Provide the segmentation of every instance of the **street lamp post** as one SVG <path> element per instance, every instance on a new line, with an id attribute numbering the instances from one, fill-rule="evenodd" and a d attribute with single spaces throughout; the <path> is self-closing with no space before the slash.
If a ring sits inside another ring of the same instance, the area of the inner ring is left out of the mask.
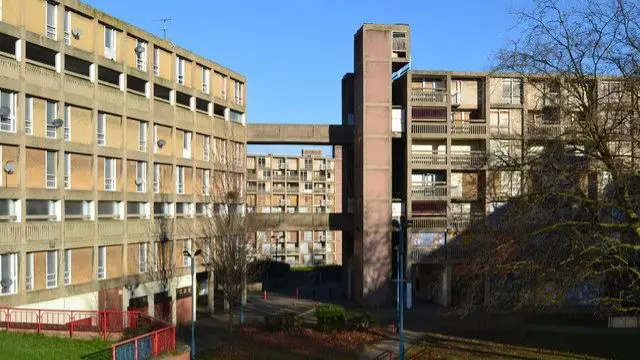
<path id="1" fill-rule="evenodd" d="M 195 332 L 196 310 L 196 289 L 195 266 L 195 257 L 201 254 L 201 250 L 196 250 L 192 255 L 189 251 L 185 250 L 183 252 L 183 256 L 188 256 L 191 260 L 191 270 L 192 292 L 192 310 L 191 333 L 191 360 L 195 360 Z"/>
<path id="2" fill-rule="evenodd" d="M 404 276 L 404 230 L 412 226 L 412 220 L 400 221 L 394 219 L 392 222 L 392 226 L 394 230 L 399 232 L 399 239 L 397 249 L 397 298 L 398 330 L 400 339 L 399 344 L 399 360 L 405 360 L 404 334 L 403 323 L 404 317 L 405 295 L 405 289 L 404 285 L 405 281 Z"/>

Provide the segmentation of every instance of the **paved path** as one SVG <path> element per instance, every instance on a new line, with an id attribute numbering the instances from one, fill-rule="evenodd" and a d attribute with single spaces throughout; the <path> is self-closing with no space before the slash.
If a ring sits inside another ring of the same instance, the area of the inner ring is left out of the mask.
<path id="1" fill-rule="evenodd" d="M 394 335 L 394 336 L 386 339 L 378 343 L 367 348 L 367 349 L 360 357 L 361 360 L 369 360 L 374 359 L 385 352 L 390 352 L 394 359 L 399 354 L 399 335 Z M 419 332 L 406 331 L 404 332 L 405 350 L 405 354 L 408 349 L 422 339 L 423 334 Z M 386 360 L 387 357 L 383 358 Z"/>

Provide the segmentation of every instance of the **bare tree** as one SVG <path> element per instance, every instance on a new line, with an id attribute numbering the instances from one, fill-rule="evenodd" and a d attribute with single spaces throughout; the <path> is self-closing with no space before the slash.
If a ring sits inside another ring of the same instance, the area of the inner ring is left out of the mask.
<path id="1" fill-rule="evenodd" d="M 209 182 L 205 181 L 201 198 L 206 210 L 205 216 L 199 217 L 196 227 L 196 234 L 202 252 L 203 262 L 211 277 L 215 273 L 224 297 L 231 307 L 244 301 L 243 297 L 246 290 L 246 283 L 255 279 L 259 271 L 252 263 L 255 257 L 256 245 L 256 232 L 261 229 L 262 222 L 254 212 L 246 212 L 244 169 L 243 163 L 245 159 L 243 149 L 239 148 L 224 151 L 218 158 L 218 170 L 212 173 Z M 229 313 L 229 330 L 233 330 L 233 312 L 230 308 Z M 210 299 L 214 295 L 210 288 Z"/>
<path id="2" fill-rule="evenodd" d="M 564 298 L 585 283 L 601 286 L 593 295 L 597 303 L 619 312 L 640 312 L 640 277 L 639 262 L 640 242 L 638 150 L 639 110 L 638 102 L 640 51 L 640 8 L 636 1 L 618 0 L 597 1 L 579 0 L 569 2 L 554 0 L 537 0 L 533 9 L 516 11 L 518 37 L 496 54 L 496 73 L 509 73 L 524 80 L 528 116 L 523 138 L 513 143 L 492 141 L 490 154 L 489 201 L 503 201 L 504 206 L 492 213 L 484 223 L 473 228 L 462 240 L 469 256 L 458 274 L 466 285 L 462 298 L 468 306 L 487 294 L 484 300 L 497 307 L 531 306 L 535 308 L 560 304 Z"/>

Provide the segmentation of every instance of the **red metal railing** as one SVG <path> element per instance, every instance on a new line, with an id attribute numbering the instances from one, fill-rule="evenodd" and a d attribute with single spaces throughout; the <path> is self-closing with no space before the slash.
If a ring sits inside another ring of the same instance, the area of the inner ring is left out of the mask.
<path id="1" fill-rule="evenodd" d="M 371 360 L 384 360 L 386 359 L 391 360 L 393 356 L 393 353 L 390 351 L 384 351 L 382 352 L 374 358 Z"/>
<path id="2" fill-rule="evenodd" d="M 157 356 L 161 354 L 175 349 L 175 325 L 169 325 L 164 328 L 123 341 L 112 345 L 112 360 L 133 360 L 146 359 L 152 356 Z"/>

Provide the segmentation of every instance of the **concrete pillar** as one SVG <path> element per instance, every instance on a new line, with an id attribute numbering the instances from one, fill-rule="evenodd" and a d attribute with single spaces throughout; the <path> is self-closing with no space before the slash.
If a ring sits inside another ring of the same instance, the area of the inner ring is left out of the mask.
<path id="1" fill-rule="evenodd" d="M 147 293 L 148 312 L 149 316 L 154 317 L 155 315 L 155 302 L 154 293 L 152 292 L 148 294 Z"/>
<path id="2" fill-rule="evenodd" d="M 207 285 L 207 296 L 209 313 L 211 316 L 214 315 L 215 311 L 215 274 L 212 270 L 208 272 Z"/>

